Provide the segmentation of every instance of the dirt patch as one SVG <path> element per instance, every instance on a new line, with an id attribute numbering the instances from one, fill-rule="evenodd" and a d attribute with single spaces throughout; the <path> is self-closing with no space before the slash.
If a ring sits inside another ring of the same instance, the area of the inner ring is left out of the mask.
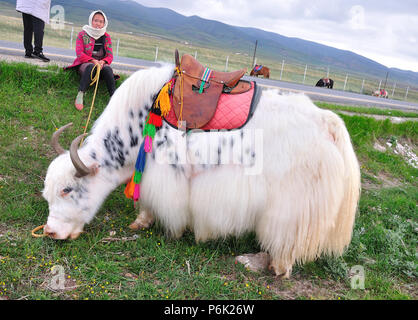
<path id="1" fill-rule="evenodd" d="M 335 300 L 340 296 L 344 296 L 348 289 L 343 283 L 330 280 L 312 280 L 306 279 L 299 275 L 295 275 L 288 280 L 277 281 L 277 283 L 270 285 L 271 290 L 277 295 L 286 300 L 292 300 L 300 298 L 321 299 L 326 300 L 331 299 Z"/>
<path id="2" fill-rule="evenodd" d="M 368 175 L 372 177 L 378 181 L 378 183 L 375 182 L 370 180 L 363 180 L 362 183 L 362 189 L 371 190 L 376 190 L 386 188 L 391 188 L 400 187 L 404 184 L 403 183 L 397 179 L 391 176 L 384 172 L 380 172 L 376 175 L 373 174 L 369 172 L 364 172 Z"/>
<path id="3" fill-rule="evenodd" d="M 418 118 L 414 118 L 398 117 L 382 115 L 367 114 L 352 112 L 346 111 L 336 110 L 336 112 L 352 116 L 355 115 L 360 116 L 369 117 L 373 118 L 377 120 L 384 120 L 389 119 L 392 123 L 396 123 L 396 124 L 408 121 L 418 121 Z"/>

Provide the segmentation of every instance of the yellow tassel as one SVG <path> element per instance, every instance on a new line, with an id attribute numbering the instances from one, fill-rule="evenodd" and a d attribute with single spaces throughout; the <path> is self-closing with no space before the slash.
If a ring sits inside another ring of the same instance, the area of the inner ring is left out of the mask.
<path id="1" fill-rule="evenodd" d="M 171 83 L 166 83 L 168 84 L 164 85 L 159 94 L 156 101 L 155 106 L 156 108 L 160 108 L 161 114 L 163 117 L 168 115 L 170 111 L 171 107 L 170 100 L 168 92 L 170 84 Z"/>

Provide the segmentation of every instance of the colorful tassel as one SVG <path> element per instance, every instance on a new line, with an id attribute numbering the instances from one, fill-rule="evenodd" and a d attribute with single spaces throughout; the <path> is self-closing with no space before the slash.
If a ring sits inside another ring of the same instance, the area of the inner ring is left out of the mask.
<path id="1" fill-rule="evenodd" d="M 134 173 L 131 178 L 130 182 L 127 185 L 124 191 L 125 196 L 130 199 L 134 198 L 133 197 L 135 185 L 134 183 L 134 179 L 135 173 Z"/>
<path id="2" fill-rule="evenodd" d="M 150 112 L 150 116 L 147 123 L 150 124 L 154 125 L 156 127 L 161 127 L 162 125 L 162 117 L 154 113 Z"/>
<path id="3" fill-rule="evenodd" d="M 146 154 L 144 148 L 144 141 L 143 141 L 140 147 L 140 148 L 137 160 L 135 166 L 135 170 L 141 172 L 141 173 L 144 172 L 145 165 L 146 159 Z"/>
<path id="4" fill-rule="evenodd" d="M 146 153 L 148 153 L 152 152 L 152 138 L 150 136 L 146 136 L 145 139 L 144 148 Z"/>
<path id="5" fill-rule="evenodd" d="M 171 87 L 171 82 L 167 82 L 163 87 L 160 91 L 160 92 L 155 102 L 155 107 L 161 110 L 161 116 L 163 116 L 163 117 L 168 115 L 171 109 L 170 99 L 169 94 L 169 90 Z"/>
<path id="6" fill-rule="evenodd" d="M 143 136 L 144 138 L 140 147 L 135 165 L 135 170 L 129 182 L 125 188 L 124 193 L 127 198 L 134 200 L 134 203 L 140 199 L 140 184 L 145 167 L 146 161 L 146 154 L 152 152 L 152 145 L 157 129 L 162 126 L 162 117 L 167 116 L 171 109 L 170 94 L 175 81 L 171 80 L 161 89 L 147 117 L 143 131 Z"/>
<path id="7" fill-rule="evenodd" d="M 139 200 L 138 199 L 140 198 L 140 185 L 138 184 L 136 184 L 134 190 L 133 199 L 135 202 Z"/>
<path id="8" fill-rule="evenodd" d="M 150 136 L 152 138 L 156 137 L 155 136 L 156 131 L 156 127 L 152 124 L 147 123 L 144 127 L 143 134 L 144 138 L 146 136 Z"/>

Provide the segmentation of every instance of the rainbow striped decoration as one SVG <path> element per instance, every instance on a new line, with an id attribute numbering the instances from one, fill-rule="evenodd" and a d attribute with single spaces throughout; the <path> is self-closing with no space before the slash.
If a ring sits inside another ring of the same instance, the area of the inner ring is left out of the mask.
<path id="1" fill-rule="evenodd" d="M 171 108 L 170 93 L 174 84 L 174 81 L 169 81 L 160 91 L 155 100 L 146 120 L 142 135 L 144 138 L 140 147 L 135 165 L 135 169 L 130 181 L 126 186 L 124 193 L 127 198 L 134 200 L 134 206 L 140 197 L 140 184 L 145 167 L 146 161 L 146 154 L 152 152 L 152 145 L 156 132 L 162 125 L 162 118 L 169 113 Z"/>
<path id="2" fill-rule="evenodd" d="M 213 70 L 209 69 L 210 68 L 205 68 L 204 72 L 201 79 L 202 81 L 200 86 L 199 93 L 200 95 L 203 91 L 205 82 L 208 82 L 211 76 L 212 76 Z"/>

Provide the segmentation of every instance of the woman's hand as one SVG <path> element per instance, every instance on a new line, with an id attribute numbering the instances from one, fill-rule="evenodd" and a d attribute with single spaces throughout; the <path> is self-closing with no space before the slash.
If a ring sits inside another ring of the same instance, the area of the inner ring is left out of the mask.
<path id="1" fill-rule="evenodd" d="M 99 61 L 95 59 L 93 59 L 89 61 L 93 63 L 96 65 L 98 65 L 98 66 L 100 69 L 100 71 L 103 67 L 104 61 Z"/>
<path id="2" fill-rule="evenodd" d="M 101 60 L 97 62 L 100 64 L 101 69 L 103 69 L 103 68 L 106 63 L 104 60 Z"/>

